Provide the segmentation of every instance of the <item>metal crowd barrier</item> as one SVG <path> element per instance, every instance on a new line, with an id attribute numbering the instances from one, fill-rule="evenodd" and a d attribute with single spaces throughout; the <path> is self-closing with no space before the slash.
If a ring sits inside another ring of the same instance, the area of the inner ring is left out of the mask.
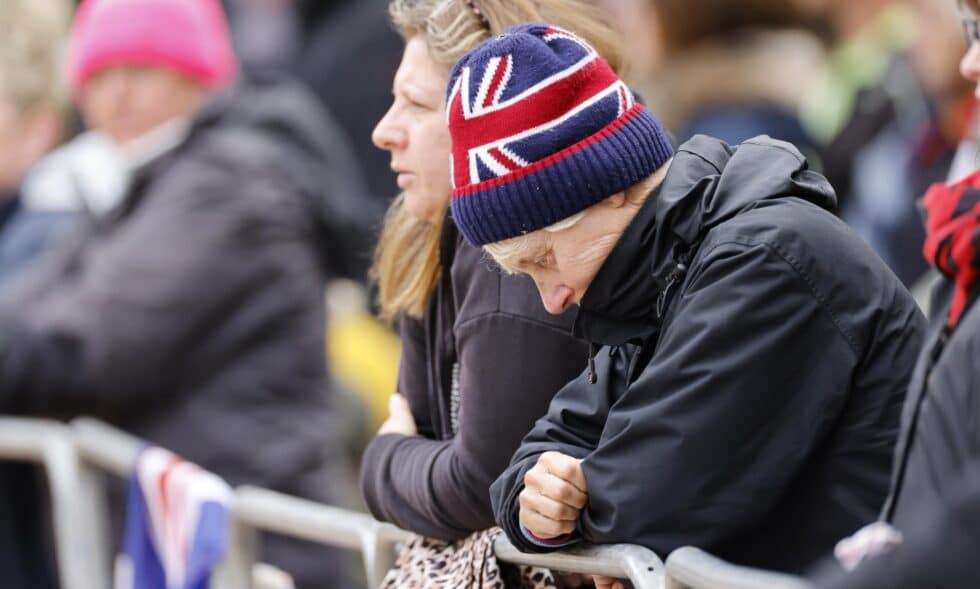
<path id="1" fill-rule="evenodd" d="M 44 468 L 50 494 L 58 575 L 63 589 L 104 589 L 110 586 L 108 565 L 109 557 L 100 540 L 105 528 L 97 502 L 98 498 L 91 490 L 89 474 L 82 471 L 71 429 L 59 422 L 37 419 L 0 418 L 0 460 L 38 463 Z"/>
<path id="2" fill-rule="evenodd" d="M 562 572 L 601 575 L 618 578 L 629 579 L 636 589 L 662 589 L 665 585 L 665 568 L 662 561 L 652 550 L 639 546 L 622 544 L 573 548 L 563 551 L 544 554 L 531 554 L 520 552 L 505 538 L 501 537 L 495 542 L 494 551 L 498 558 L 505 562 L 543 567 Z"/>
<path id="3" fill-rule="evenodd" d="M 685 547 L 674 550 L 669 556 L 666 563 L 667 575 L 666 589 L 811 589 L 811 585 L 799 577 L 733 565 L 694 547 Z"/>
<path id="4" fill-rule="evenodd" d="M 59 573 L 64 589 L 104 589 L 110 587 L 108 565 L 111 560 L 104 476 L 92 466 L 119 477 L 128 477 L 144 442 L 92 418 L 78 418 L 69 427 L 53 421 L 0 418 L 0 459 L 38 462 L 45 466 L 51 490 Z M 246 485 L 235 490 L 231 546 L 228 556 L 211 579 L 215 589 L 247 589 L 253 587 L 260 531 L 271 532 L 326 545 L 357 550 L 363 555 L 369 586 L 377 587 L 394 562 L 397 544 L 405 542 L 412 535 L 389 524 L 379 522 L 367 515 L 321 504 Z M 681 548 L 672 553 L 665 564 L 654 552 L 636 545 L 585 546 L 547 554 L 523 554 L 502 537 L 493 546 L 497 557 L 504 562 L 544 567 L 569 573 L 594 574 L 629 579 L 636 589 L 805 589 L 810 586 L 800 579 L 791 576 L 740 567 L 725 562 L 694 548 Z"/>

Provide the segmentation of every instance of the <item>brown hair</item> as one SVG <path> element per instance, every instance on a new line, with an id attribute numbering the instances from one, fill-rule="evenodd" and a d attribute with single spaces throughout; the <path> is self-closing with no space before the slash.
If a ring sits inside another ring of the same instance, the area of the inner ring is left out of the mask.
<path id="1" fill-rule="evenodd" d="M 547 22 L 569 29 L 589 41 L 619 74 L 624 66 L 624 53 L 619 38 L 601 18 L 596 8 L 583 0 L 392 0 L 388 6 L 391 19 L 405 40 L 420 34 L 424 36 L 432 58 L 446 69 L 447 82 L 450 69 L 461 57 L 487 39 L 512 25 L 528 22 Z M 422 316 L 441 272 L 439 249 L 443 214 L 433 222 L 420 221 L 404 209 L 401 195 L 389 208 L 375 254 L 371 275 L 377 286 L 381 318 L 390 321 L 403 314 L 418 318 Z"/>
<path id="2" fill-rule="evenodd" d="M 960 7 L 965 7 L 972 12 L 975 16 L 980 15 L 980 0 L 959 0 L 958 3 Z"/>
<path id="3" fill-rule="evenodd" d="M 666 57 L 675 55 L 708 40 L 731 36 L 745 30 L 760 28 L 798 28 L 819 29 L 817 20 L 803 10 L 792 0 L 673 0 L 653 0 L 658 16 L 659 29 Z"/>

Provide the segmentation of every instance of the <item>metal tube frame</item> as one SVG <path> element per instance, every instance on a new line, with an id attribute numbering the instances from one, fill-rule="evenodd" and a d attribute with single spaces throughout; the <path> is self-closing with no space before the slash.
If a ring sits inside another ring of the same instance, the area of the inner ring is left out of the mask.
<path id="1" fill-rule="evenodd" d="M 56 421 L 0 417 L 0 459 L 36 462 L 44 466 L 50 485 L 59 575 L 64 589 L 101 589 L 110 587 L 108 525 L 104 476 L 91 465 L 118 477 L 128 477 L 145 442 L 92 418 L 78 418 L 69 427 Z M 257 561 L 260 531 L 276 533 L 317 543 L 359 551 L 363 555 L 368 585 L 377 588 L 395 560 L 396 546 L 407 541 L 413 535 L 394 526 L 376 521 L 369 515 L 333 507 L 255 487 L 245 486 L 236 489 L 232 507 L 233 523 L 228 557 L 216 570 L 211 582 L 216 589 L 247 589 L 252 587 L 252 570 Z M 504 562 L 544 567 L 559 571 L 630 579 L 636 589 L 808 589 L 812 586 L 798 577 L 732 565 L 694 547 L 676 549 L 664 563 L 653 551 L 634 545 L 583 546 L 546 554 L 521 553 L 502 536 L 493 544 L 497 557 Z"/>
<path id="2" fill-rule="evenodd" d="M 668 558 L 666 564 L 668 582 L 665 589 L 811 589 L 813 586 L 800 577 L 734 565 L 694 547 L 682 547 L 673 551 Z"/>
<path id="3" fill-rule="evenodd" d="M 0 459 L 38 463 L 44 468 L 48 480 L 55 540 L 55 554 L 61 586 L 67 589 L 102 589 L 110 586 L 109 560 L 100 536 L 104 529 L 97 506 L 93 503 L 97 498 L 86 486 L 86 482 L 94 484 L 83 472 L 70 429 L 63 424 L 50 420 L 15 418 L 0 418 Z"/>

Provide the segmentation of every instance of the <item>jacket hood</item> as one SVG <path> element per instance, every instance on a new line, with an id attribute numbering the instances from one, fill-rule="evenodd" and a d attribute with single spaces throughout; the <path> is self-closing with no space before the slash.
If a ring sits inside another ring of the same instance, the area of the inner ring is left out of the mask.
<path id="1" fill-rule="evenodd" d="M 671 289 L 677 287 L 699 245 L 710 230 L 746 212 L 786 198 L 799 198 L 831 211 L 836 208 L 836 199 L 832 188 L 824 177 L 810 170 L 804 157 L 792 144 L 761 136 L 734 147 L 703 135 L 692 138 L 678 149 L 664 181 L 649 197 L 619 240 L 583 297 L 575 327 L 575 335 L 595 343 L 615 345 L 646 340 L 659 329 Z"/>
<path id="2" fill-rule="evenodd" d="M 329 268 L 335 261 L 337 235 L 350 235 L 352 228 L 366 227 L 378 215 L 368 209 L 367 191 L 357 161 L 347 144 L 345 136 L 332 118 L 304 87 L 281 75 L 266 74 L 245 79 L 228 91 L 219 94 L 203 107 L 194 122 L 187 144 L 194 145 L 197 138 L 199 147 L 234 169 L 239 166 L 259 167 L 266 176 L 283 186 L 282 193 L 296 195 L 304 217 L 312 223 L 310 229 L 317 242 L 323 262 Z"/>

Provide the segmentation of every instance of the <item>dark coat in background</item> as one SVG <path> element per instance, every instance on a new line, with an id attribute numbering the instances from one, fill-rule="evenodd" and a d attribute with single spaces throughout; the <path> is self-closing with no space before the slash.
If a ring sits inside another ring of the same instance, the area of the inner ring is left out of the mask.
<path id="1" fill-rule="evenodd" d="M 410 437 L 394 434 L 379 436 L 369 445 L 363 459 L 361 489 L 374 516 L 423 535 L 444 540 L 456 540 L 494 525 L 488 486 L 505 469 L 523 437 L 548 406 L 555 393 L 581 370 L 588 348 L 570 335 L 573 315 L 551 316 L 545 311 L 532 281 L 527 276 L 507 276 L 491 266 L 481 251 L 464 242 L 448 219 L 442 242 L 442 276 L 423 320 L 401 320 L 402 352 L 398 389 L 409 401 L 421 436 Z"/>
<path id="2" fill-rule="evenodd" d="M 404 43 L 387 16 L 387 0 L 332 0 L 325 2 L 310 0 L 299 4 L 308 37 L 297 63 L 297 72 L 336 118 L 363 170 L 369 193 L 368 198 L 361 204 L 362 210 L 376 220 L 376 229 L 380 229 L 383 213 L 398 190 L 391 172 L 389 154 L 374 145 L 371 138 L 373 129 L 391 106 L 391 83 L 401 59 Z"/>
<path id="3" fill-rule="evenodd" d="M 331 226 L 338 222 L 331 199 L 349 196 L 343 170 L 323 166 L 333 138 L 320 134 L 322 116 L 314 101 L 295 86 L 270 81 L 245 85 L 215 98 L 195 119 L 184 142 L 137 171 L 122 203 L 105 218 L 93 221 L 66 238 L 0 294 L 0 412 L 58 417 L 93 415 L 184 456 L 236 484 L 249 483 L 325 502 L 332 502 L 343 450 L 332 434 L 334 422 L 324 356 L 325 309 L 323 283 L 331 265 Z M 323 549 L 271 537 L 266 544 L 268 559 L 295 575 L 299 586 L 342 586 L 340 563 Z"/>
<path id="4" fill-rule="evenodd" d="M 595 356 L 596 384 L 582 376 L 559 393 L 492 489 L 495 516 L 512 541 L 523 550 L 543 550 L 528 541 L 518 526 L 518 498 L 525 474 L 545 451 L 553 450 L 581 458 L 590 500 L 579 521 L 579 536 L 591 543 L 640 543 L 664 556 L 681 545 L 696 545 L 739 564 L 797 572 L 832 549 L 835 542 L 876 517 L 887 492 L 891 455 L 908 378 L 921 342 L 924 320 L 910 295 L 881 261 L 833 213 L 833 190 L 790 144 L 759 137 L 735 148 L 701 135 L 680 147 L 663 185 L 647 200 L 585 294 L 575 325 L 575 334 L 605 347 Z"/>

